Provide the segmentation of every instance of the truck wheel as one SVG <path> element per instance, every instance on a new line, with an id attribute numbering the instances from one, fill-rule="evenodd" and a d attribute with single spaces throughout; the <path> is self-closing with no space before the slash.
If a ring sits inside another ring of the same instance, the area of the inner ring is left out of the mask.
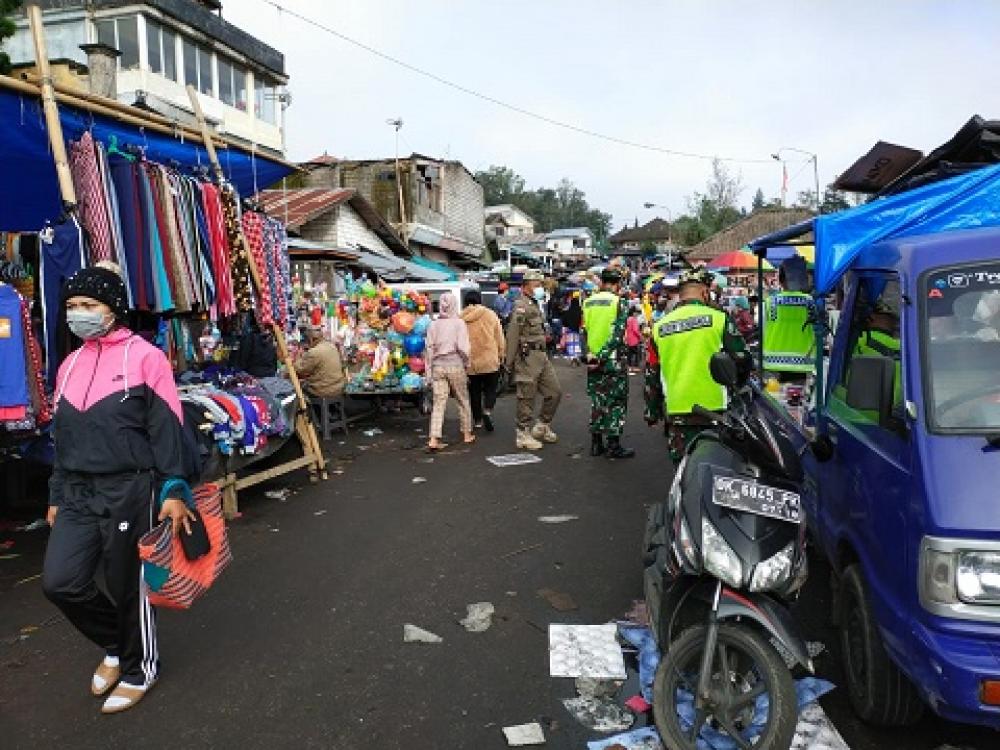
<path id="1" fill-rule="evenodd" d="M 870 605 L 870 598 L 860 565 L 854 564 L 846 569 L 840 582 L 838 616 L 843 666 L 847 679 L 848 692 L 853 709 L 863 721 L 882 726 L 905 726 L 915 722 L 923 715 L 924 705 L 917 691 L 909 679 L 888 657 Z"/>

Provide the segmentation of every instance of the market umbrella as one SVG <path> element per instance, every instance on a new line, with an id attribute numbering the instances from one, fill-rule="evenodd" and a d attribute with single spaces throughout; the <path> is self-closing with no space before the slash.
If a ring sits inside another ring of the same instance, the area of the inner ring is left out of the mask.
<path id="1" fill-rule="evenodd" d="M 758 261 L 757 256 L 752 253 L 743 251 L 730 251 L 722 254 L 716 257 L 707 267 L 712 270 L 744 270 L 749 271 L 758 269 Z M 763 262 L 763 270 L 768 271 L 773 271 L 774 267 L 765 259 Z"/>

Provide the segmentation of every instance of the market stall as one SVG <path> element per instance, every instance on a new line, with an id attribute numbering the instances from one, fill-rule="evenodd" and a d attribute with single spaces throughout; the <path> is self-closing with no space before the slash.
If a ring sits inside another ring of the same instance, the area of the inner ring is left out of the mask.
<path id="1" fill-rule="evenodd" d="M 8 337 L 0 330 L 0 344 L 21 357 L 17 375 L 27 387 L 0 389 L 0 401 L 21 401 L 0 406 L 0 440 L 31 432 L 36 438 L 48 419 L 48 399 L 58 365 L 70 345 L 58 300 L 64 279 L 84 266 L 112 262 L 126 282 L 135 331 L 162 348 L 174 366 L 186 415 L 185 425 L 201 448 L 202 478 L 223 480 L 227 513 L 236 513 L 236 490 L 289 471 L 307 467 L 314 482 L 325 475 L 324 461 L 301 387 L 292 368 L 284 335 L 292 326 L 290 272 L 285 232 L 281 223 L 243 204 L 240 195 L 292 171 L 288 164 L 243 152 L 207 130 L 195 92 L 188 89 L 200 123 L 199 130 L 165 126 L 156 116 L 98 97 L 56 91 L 52 86 L 39 19 L 31 18 L 39 70 L 39 87 L 0 76 L 0 117 L 10 124 L 0 145 L 0 159 L 8 168 L 0 182 L 0 230 L 27 230 L 40 227 L 36 268 L 7 252 L 0 272 L 7 276 L 16 263 L 24 296 L 9 283 L 0 284 L 0 301 L 11 315 L 0 314 L 0 329 L 8 319 Z M 267 340 L 284 366 L 285 378 L 258 378 L 226 366 L 235 341 L 250 337 Z M 301 443 L 304 456 L 250 476 L 238 476 L 236 472 L 271 454 L 293 435 Z M 216 145 L 225 149 L 223 162 L 217 156 Z M 29 425 L 31 430 L 10 429 L 10 425 Z M 31 318 L 33 296 L 38 318 Z"/>

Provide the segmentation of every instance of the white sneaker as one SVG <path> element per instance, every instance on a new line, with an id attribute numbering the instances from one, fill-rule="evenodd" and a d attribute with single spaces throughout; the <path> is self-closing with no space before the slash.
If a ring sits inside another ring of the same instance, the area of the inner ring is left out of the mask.
<path id="1" fill-rule="evenodd" d="M 543 446 L 543 444 L 537 440 L 527 431 L 518 430 L 516 434 L 516 447 L 519 449 L 524 449 L 533 451 L 540 450 Z"/>
<path id="2" fill-rule="evenodd" d="M 558 442 L 558 436 L 547 423 L 539 422 L 532 428 L 531 435 L 535 440 L 552 444 Z"/>

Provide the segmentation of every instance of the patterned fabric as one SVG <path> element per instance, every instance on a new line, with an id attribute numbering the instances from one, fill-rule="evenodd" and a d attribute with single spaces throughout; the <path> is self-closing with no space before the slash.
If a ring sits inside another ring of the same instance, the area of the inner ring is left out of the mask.
<path id="1" fill-rule="evenodd" d="M 69 143 L 69 162 L 79 205 L 79 215 L 90 242 L 90 259 L 93 264 L 105 260 L 117 260 L 117 252 L 113 247 L 112 236 L 103 182 L 98 164 L 93 138 L 89 132 L 84 132 L 79 141 Z"/>
<path id="2" fill-rule="evenodd" d="M 234 282 L 230 267 L 230 255 L 225 222 L 220 192 L 216 186 L 204 183 L 201 187 L 204 211 L 211 251 L 213 274 L 216 284 L 216 296 L 215 307 L 217 316 L 231 316 L 237 312 L 234 294 Z"/>
<path id="3" fill-rule="evenodd" d="M 250 265 L 250 256 L 241 229 L 240 211 L 236 198 L 236 194 L 232 186 L 225 184 L 220 191 L 220 196 L 225 229 L 231 255 L 231 265 L 234 301 L 238 311 L 247 312 L 255 308 Z"/>
<path id="4" fill-rule="evenodd" d="M 243 233 L 250 256 L 257 270 L 257 275 L 261 283 L 258 291 L 258 304 L 255 310 L 260 327 L 271 326 L 274 322 L 272 303 L 272 289 L 268 270 L 271 265 L 265 256 L 264 245 L 264 223 L 261 215 L 255 212 L 245 212 L 242 217 L 242 223 Z"/>
<path id="5" fill-rule="evenodd" d="M 590 433 L 620 438 L 624 429 L 627 411 L 629 387 L 628 372 L 624 360 L 597 371 L 589 371 L 587 375 L 587 392 L 591 402 Z"/>
<path id="6" fill-rule="evenodd" d="M 139 542 L 139 554 L 143 567 L 143 577 L 148 588 L 149 601 L 152 605 L 178 609 L 188 609 L 194 601 L 206 592 L 231 561 L 232 557 L 221 506 L 221 488 L 215 484 L 206 484 L 194 489 L 195 505 L 202 518 L 210 543 L 210 552 L 196 561 L 186 559 L 179 536 L 173 535 L 169 519 L 146 534 Z"/>

